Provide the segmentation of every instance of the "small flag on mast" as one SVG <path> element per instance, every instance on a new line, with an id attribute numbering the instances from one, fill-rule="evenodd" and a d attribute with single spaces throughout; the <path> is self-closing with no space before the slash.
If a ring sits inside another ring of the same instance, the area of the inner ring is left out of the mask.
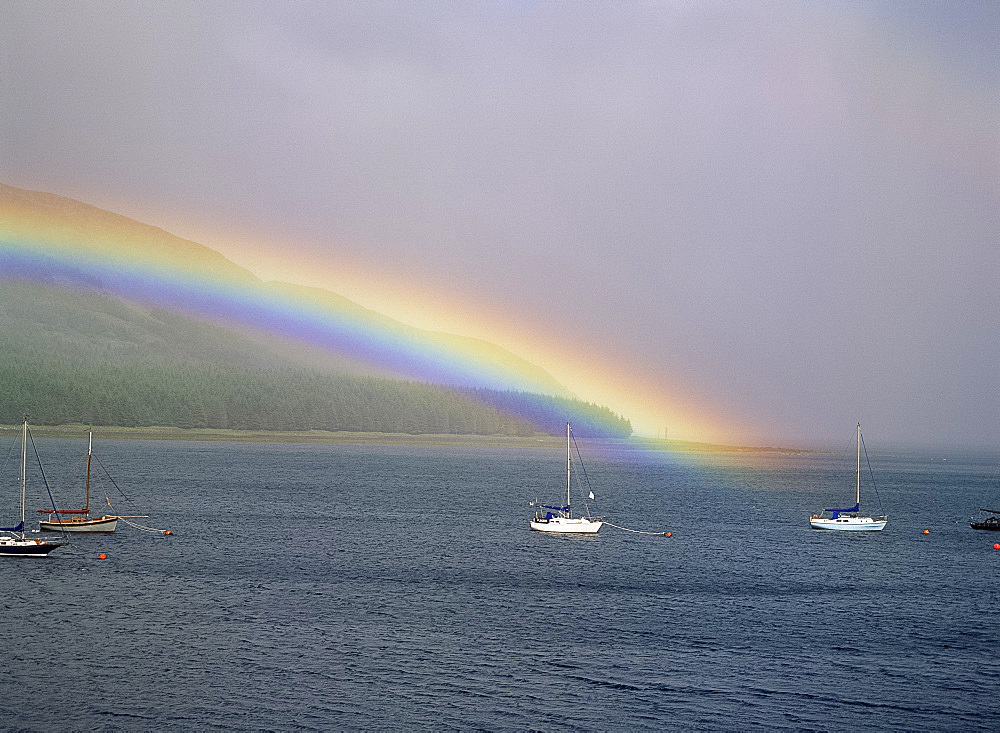
<path id="1" fill-rule="evenodd" d="M 592 500 L 596 499 L 595 498 L 595 496 L 593 492 L 589 492 L 589 498 Z"/>

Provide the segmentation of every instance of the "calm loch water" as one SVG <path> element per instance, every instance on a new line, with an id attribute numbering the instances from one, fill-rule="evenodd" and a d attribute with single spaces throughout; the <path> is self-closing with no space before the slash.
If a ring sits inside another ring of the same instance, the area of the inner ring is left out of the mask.
<path id="1" fill-rule="evenodd" d="M 118 441 L 98 442 L 95 449 L 118 483 L 151 517 L 143 522 L 173 530 L 168 538 L 124 527 L 109 537 L 78 537 L 47 559 L 0 561 L 5 655 L 0 713 L 4 728 L 31 730 L 257 730 L 431 729 L 584 730 L 994 730 L 1000 680 L 996 537 L 969 529 L 967 518 L 981 506 L 1000 503 L 999 456 L 871 454 L 890 524 L 883 533 L 845 535 L 809 530 L 808 514 L 852 499 L 853 455 L 663 455 L 581 444 L 601 512 L 618 525 L 673 533 L 671 539 L 604 529 L 598 537 L 552 537 L 528 531 L 529 499 L 557 500 L 565 475 L 559 450 Z M 86 441 L 35 440 L 53 490 L 68 505 L 81 486 Z M 0 499 L 5 524 L 14 499 Z"/>

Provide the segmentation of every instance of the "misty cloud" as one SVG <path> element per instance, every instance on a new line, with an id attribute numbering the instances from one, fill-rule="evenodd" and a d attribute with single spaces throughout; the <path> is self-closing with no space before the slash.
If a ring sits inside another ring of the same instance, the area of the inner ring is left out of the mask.
<path id="1" fill-rule="evenodd" d="M 219 229 L 248 240 L 261 234 L 302 262 L 339 258 L 365 263 L 373 275 L 442 295 L 442 306 L 472 300 L 503 319 L 615 358 L 649 385 L 660 376 L 697 408 L 678 416 L 669 400 L 649 412 L 690 428 L 689 438 L 803 443 L 838 439 L 862 419 L 876 442 L 998 443 L 1000 416 L 996 377 L 1000 266 L 997 10 L 988 4 L 632 3 L 7 3 L 2 6 L 2 180 L 66 195 L 146 221 L 239 257 L 211 240 Z M 656 432 L 652 416 L 636 426 Z"/>

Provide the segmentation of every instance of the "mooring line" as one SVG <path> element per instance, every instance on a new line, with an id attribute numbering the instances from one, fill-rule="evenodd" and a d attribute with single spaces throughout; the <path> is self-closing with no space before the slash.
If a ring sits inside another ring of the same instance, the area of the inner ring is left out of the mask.
<path id="1" fill-rule="evenodd" d="M 140 530 L 167 535 L 171 535 L 172 534 L 171 530 L 165 529 L 161 529 L 149 527 L 128 521 L 124 516 L 118 515 L 117 518 L 128 525 Z M 106 491 L 105 491 L 105 496 L 108 507 L 113 513 L 115 510 Z M 131 504 L 131 500 L 126 496 L 126 500 Z M 136 515 L 144 517 L 147 515 Z M 111 479 L 113 484 L 115 482 Z M 124 495 L 124 492 L 120 492 Z M 109 473 L 109 478 L 111 478 Z"/>
<path id="2" fill-rule="evenodd" d="M 623 531 L 647 535 L 655 535 L 667 537 L 671 536 L 671 532 L 665 532 L 643 531 L 625 527 L 617 525 L 604 520 L 604 524 L 619 529 Z"/>
<path id="3" fill-rule="evenodd" d="M 133 527 L 141 530 L 167 535 L 172 534 L 170 530 L 159 529 L 155 528 L 147 527 L 127 520 L 120 516 L 119 517 L 120 520 Z"/>

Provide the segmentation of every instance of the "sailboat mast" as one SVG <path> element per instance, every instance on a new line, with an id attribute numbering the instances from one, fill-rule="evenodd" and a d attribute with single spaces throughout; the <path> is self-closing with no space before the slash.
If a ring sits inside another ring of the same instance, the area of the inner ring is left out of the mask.
<path id="1" fill-rule="evenodd" d="M 27 453 L 26 449 L 27 437 L 27 421 L 26 417 L 23 424 L 22 445 L 21 487 L 21 537 L 24 538 L 25 505 L 26 503 L 26 457 Z"/>
<path id="2" fill-rule="evenodd" d="M 859 505 L 860 501 L 860 464 L 861 442 L 861 427 L 859 422 L 857 428 L 857 459 L 856 482 L 856 505 Z"/>
<path id="3" fill-rule="evenodd" d="M 92 444 L 92 431 L 89 432 L 88 455 L 87 473 L 86 482 L 86 492 L 85 511 L 89 516 L 90 488 Z"/>
<path id="4" fill-rule="evenodd" d="M 567 442 L 567 460 L 566 464 L 567 486 L 567 497 L 566 502 L 567 510 L 568 512 L 571 505 L 570 500 L 571 470 L 571 462 L 570 439 L 571 428 L 570 423 L 567 422 L 566 428 Z"/>

